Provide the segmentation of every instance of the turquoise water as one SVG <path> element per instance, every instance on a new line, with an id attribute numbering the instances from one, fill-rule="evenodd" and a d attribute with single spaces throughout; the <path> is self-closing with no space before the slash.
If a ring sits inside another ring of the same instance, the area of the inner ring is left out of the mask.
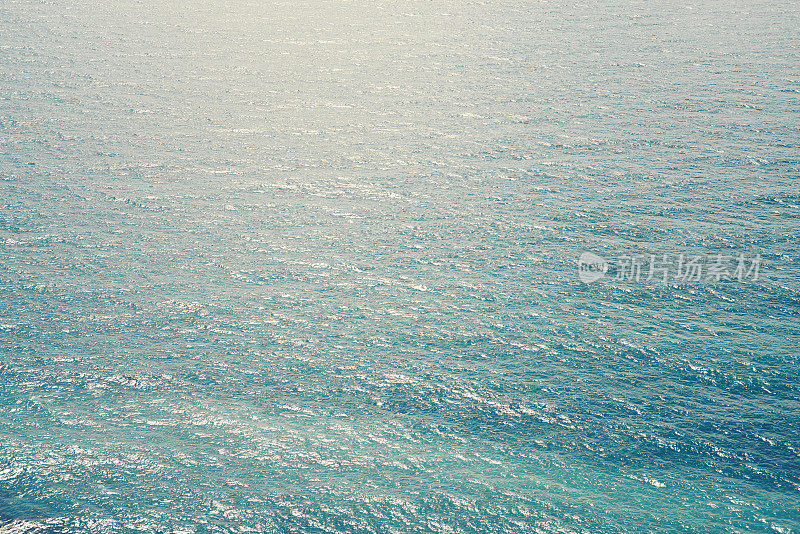
<path id="1" fill-rule="evenodd" d="M 0 532 L 800 532 L 800 249 L 800 15 L 798 2 L 707 2 L 692 6 L 613 1 L 598 3 L 519 2 L 215 1 L 203 2 L 5 0 L 0 12 Z M 730 256 L 730 280 L 626 279 L 621 257 L 666 255 L 676 263 L 682 255 Z M 579 280 L 578 259 L 586 251 L 610 260 L 609 272 L 588 284 Z M 734 276 L 737 256 L 762 259 L 758 276 Z"/>

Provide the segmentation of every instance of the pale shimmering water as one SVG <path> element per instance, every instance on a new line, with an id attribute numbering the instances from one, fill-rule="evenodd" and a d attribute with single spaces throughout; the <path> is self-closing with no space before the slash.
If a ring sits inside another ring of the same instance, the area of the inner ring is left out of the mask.
<path id="1" fill-rule="evenodd" d="M 298 1 L 4 0 L 0 4 L 0 532 L 800 532 L 800 112 L 800 5 L 795 1 L 671 3 L 625 2 Z M 610 258 L 639 254 L 761 255 L 759 279 L 669 282 L 603 279 L 588 285 L 579 281 L 576 260 L 586 250 Z"/>

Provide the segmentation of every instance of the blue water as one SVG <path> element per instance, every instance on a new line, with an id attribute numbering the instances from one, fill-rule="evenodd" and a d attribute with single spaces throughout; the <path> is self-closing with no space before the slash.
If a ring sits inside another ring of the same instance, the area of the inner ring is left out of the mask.
<path id="1" fill-rule="evenodd" d="M 795 1 L 670 3 L 517 1 L 302 1 L 4 0 L 0 5 L 0 533 L 17 532 L 539 532 L 800 532 L 800 5 Z M 616 280 L 619 268 L 588 284 L 578 278 L 577 258 L 588 251 L 610 260 L 628 255 L 761 257 L 760 275 L 709 281 Z"/>

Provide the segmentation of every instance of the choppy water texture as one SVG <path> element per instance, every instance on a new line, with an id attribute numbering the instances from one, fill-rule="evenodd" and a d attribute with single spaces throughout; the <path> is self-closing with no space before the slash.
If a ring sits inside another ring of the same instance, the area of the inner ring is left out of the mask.
<path id="1" fill-rule="evenodd" d="M 704 2 L 700 5 L 641 2 L 407 1 L 165 1 L 5 0 L 0 6 L 0 518 L 4 531 L 177 532 L 787 532 L 800 530 L 800 299 L 798 233 L 800 229 L 800 7 L 797 2 Z M 634 253 L 762 254 L 762 279 L 713 283 L 579 282 L 575 260 L 586 250 L 608 257 Z"/>

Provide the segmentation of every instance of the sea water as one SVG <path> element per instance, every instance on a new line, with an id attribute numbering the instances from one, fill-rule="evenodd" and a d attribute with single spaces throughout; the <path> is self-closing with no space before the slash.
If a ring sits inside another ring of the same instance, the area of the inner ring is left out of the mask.
<path id="1" fill-rule="evenodd" d="M 800 249 L 800 7 L 796 1 L 610 2 L 383 0 L 175 0 L 4 0 L 0 5 L 0 530 L 4 532 L 797 532 L 800 528 Z"/>

